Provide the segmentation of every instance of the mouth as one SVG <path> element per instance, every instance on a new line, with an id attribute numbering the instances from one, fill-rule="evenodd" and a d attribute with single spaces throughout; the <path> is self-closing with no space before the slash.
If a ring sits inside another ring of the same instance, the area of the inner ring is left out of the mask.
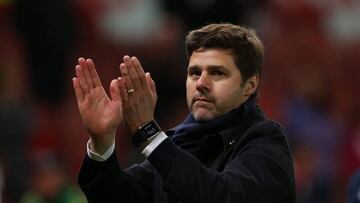
<path id="1" fill-rule="evenodd" d="M 211 103 L 214 101 L 206 97 L 197 97 L 195 98 L 194 99 L 193 103 L 199 102 L 200 103 Z"/>
<path id="2" fill-rule="evenodd" d="M 200 101 L 211 102 L 211 100 L 206 98 L 198 98 L 194 100 L 196 101 Z"/>

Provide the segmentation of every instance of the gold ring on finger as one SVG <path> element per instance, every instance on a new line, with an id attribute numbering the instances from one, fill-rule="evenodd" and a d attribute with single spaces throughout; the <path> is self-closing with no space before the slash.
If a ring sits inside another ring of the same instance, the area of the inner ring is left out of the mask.
<path id="1" fill-rule="evenodd" d="M 134 89 L 130 89 L 128 90 L 127 91 L 128 94 L 132 94 L 136 91 Z"/>

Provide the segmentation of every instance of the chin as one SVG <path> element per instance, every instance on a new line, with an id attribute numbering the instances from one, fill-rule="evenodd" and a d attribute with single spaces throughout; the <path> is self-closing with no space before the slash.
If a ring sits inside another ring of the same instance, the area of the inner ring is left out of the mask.
<path id="1" fill-rule="evenodd" d="M 215 115 L 212 113 L 208 111 L 200 110 L 199 110 L 195 112 L 194 111 L 193 115 L 195 119 L 196 120 L 201 122 L 205 122 L 210 121 L 214 119 L 215 119 Z"/>

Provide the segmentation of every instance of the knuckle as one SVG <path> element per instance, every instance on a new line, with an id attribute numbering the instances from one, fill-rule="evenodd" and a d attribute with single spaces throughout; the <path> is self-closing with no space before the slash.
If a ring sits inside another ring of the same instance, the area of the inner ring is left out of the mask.
<path id="1" fill-rule="evenodd" d="M 140 74 L 139 78 L 142 80 L 145 80 L 146 79 L 145 74 Z"/>
<path id="2" fill-rule="evenodd" d="M 138 82 L 139 80 L 140 82 L 140 77 L 136 74 L 134 74 L 133 77 L 134 81 Z"/>

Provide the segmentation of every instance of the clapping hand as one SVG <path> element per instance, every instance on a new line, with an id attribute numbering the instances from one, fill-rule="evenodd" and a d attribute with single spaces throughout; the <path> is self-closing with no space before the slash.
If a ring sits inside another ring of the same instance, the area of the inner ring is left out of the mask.
<path id="1" fill-rule="evenodd" d="M 121 77 L 118 78 L 118 84 L 121 97 L 121 102 L 123 111 L 124 123 L 126 127 L 130 133 L 130 135 L 134 135 L 138 128 L 150 121 L 154 119 L 154 113 L 157 100 L 157 96 L 155 84 L 149 73 L 145 73 L 139 60 L 135 57 L 124 56 L 123 61 L 120 66 Z"/>
<path id="2" fill-rule="evenodd" d="M 104 89 L 95 68 L 94 62 L 90 59 L 79 58 L 79 64 L 75 67 L 76 71 L 76 77 L 73 78 L 73 84 L 81 117 L 83 122 L 91 137 L 90 147 L 99 154 L 103 154 L 110 146 L 114 142 L 116 130 L 122 119 L 121 102 L 117 80 L 112 80 L 110 84 L 110 99 Z"/>
<path id="3" fill-rule="evenodd" d="M 145 73 L 138 59 L 135 57 L 124 56 L 123 61 L 120 65 L 121 78 L 112 80 L 110 84 L 110 99 L 105 91 L 95 68 L 94 62 L 90 59 L 79 58 L 79 64 L 75 67 L 77 76 L 73 78 L 73 84 L 81 117 L 83 122 L 91 137 L 90 148 L 99 154 L 103 154 L 111 145 L 114 141 L 117 128 L 122 121 L 131 135 L 133 135 L 139 127 L 154 119 L 154 113 L 157 100 L 157 96 L 155 84 L 149 73 Z"/>

